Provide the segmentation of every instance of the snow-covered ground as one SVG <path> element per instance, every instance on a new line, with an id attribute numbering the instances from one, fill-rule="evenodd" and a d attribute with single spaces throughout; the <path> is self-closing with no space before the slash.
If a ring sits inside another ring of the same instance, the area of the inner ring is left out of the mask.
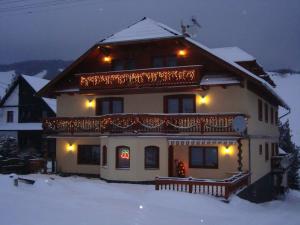
<path id="1" fill-rule="evenodd" d="M 234 196 L 229 204 L 225 203 L 214 197 L 169 191 L 155 191 L 153 185 L 113 184 L 109 184 L 99 180 L 76 177 L 70 177 L 64 178 L 56 176 L 42 175 L 36 174 L 21 177 L 34 178 L 37 182 L 33 185 L 19 183 L 18 187 L 13 186 L 13 179 L 6 175 L 0 175 L 0 224 L 7 225 L 101 225 L 158 225 L 162 224 L 183 225 L 242 225 L 252 224 L 257 225 L 295 225 L 300 224 L 300 192 L 291 191 L 284 201 L 277 201 L 261 204 L 254 204 Z"/>
<path id="2" fill-rule="evenodd" d="M 291 108 L 291 114 L 284 118 L 283 119 L 282 121 L 286 121 L 286 119 L 289 119 L 293 137 L 292 138 L 295 143 L 299 146 L 300 146 L 300 101 L 300 74 L 290 74 L 280 75 L 276 73 L 271 73 L 272 75 L 271 77 L 275 82 L 277 86 L 276 89 L 277 93 L 288 103 Z M 281 110 L 280 113 L 282 115 L 287 112 L 285 110 Z"/>

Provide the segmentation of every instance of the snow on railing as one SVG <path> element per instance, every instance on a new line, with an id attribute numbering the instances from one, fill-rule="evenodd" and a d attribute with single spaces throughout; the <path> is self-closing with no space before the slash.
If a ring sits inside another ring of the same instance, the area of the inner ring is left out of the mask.
<path id="1" fill-rule="evenodd" d="M 230 177 L 222 180 L 202 179 L 196 179 L 191 177 L 187 178 L 167 177 L 156 177 L 155 182 L 155 190 L 169 190 L 192 193 L 212 195 L 218 197 L 222 197 L 228 199 L 230 195 L 234 193 L 238 190 L 248 185 L 249 183 L 249 173 L 237 173 Z"/>

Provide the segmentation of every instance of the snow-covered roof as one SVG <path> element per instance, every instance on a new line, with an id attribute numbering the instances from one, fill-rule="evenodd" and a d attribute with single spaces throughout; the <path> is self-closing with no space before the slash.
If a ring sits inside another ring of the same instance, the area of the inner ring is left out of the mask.
<path id="1" fill-rule="evenodd" d="M 24 75 L 22 75 L 22 76 L 35 91 L 37 92 L 42 89 L 45 85 L 49 83 L 49 80 L 40 78 L 39 77 Z M 46 98 L 42 98 L 51 109 L 55 112 L 56 112 L 56 99 Z"/>
<path id="2" fill-rule="evenodd" d="M 170 37 L 179 36 L 182 34 L 165 25 L 152 20 L 152 19 L 146 17 L 134 24 L 116 33 L 101 41 L 100 40 L 101 43 L 120 42 L 126 41 L 141 40 L 147 39 L 164 38 Z"/>
<path id="3" fill-rule="evenodd" d="M 6 93 L 6 90 L 11 83 L 13 78 L 15 75 L 15 71 L 9 71 L 5 72 L 0 72 L 0 95 L 1 99 Z"/>
<path id="4" fill-rule="evenodd" d="M 286 154 L 288 153 L 281 148 L 279 148 L 279 153 L 282 154 Z"/>
<path id="5" fill-rule="evenodd" d="M 216 55 L 222 58 L 226 58 L 226 59 L 234 62 L 251 61 L 256 60 L 254 56 L 251 55 L 245 51 L 238 47 L 235 46 L 233 47 L 214 48 L 210 50 Z"/>
<path id="6" fill-rule="evenodd" d="M 42 123 L 0 123 L 0 130 L 3 131 L 11 131 L 28 130 L 42 130 Z"/>
<path id="7" fill-rule="evenodd" d="M 209 74 L 211 75 L 204 75 L 202 79 L 201 80 L 200 85 L 212 85 L 229 84 L 236 84 L 241 82 L 236 78 L 236 77 L 225 74 L 219 74 L 213 75 Z"/>

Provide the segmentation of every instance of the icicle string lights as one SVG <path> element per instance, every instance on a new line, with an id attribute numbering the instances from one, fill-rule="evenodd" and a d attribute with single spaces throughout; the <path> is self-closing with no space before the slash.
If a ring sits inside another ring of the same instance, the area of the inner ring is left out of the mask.
<path id="1" fill-rule="evenodd" d="M 52 118 L 44 120 L 43 126 L 46 132 L 65 132 L 69 133 L 82 132 L 93 132 L 97 133 L 114 132 L 198 132 L 202 133 L 207 132 L 234 132 L 232 128 L 232 122 L 237 114 L 219 115 L 170 115 L 164 114 L 161 115 L 145 114 L 138 115 L 134 114 L 120 114 L 116 115 L 107 115 L 98 117 L 78 118 Z"/>
<path id="2" fill-rule="evenodd" d="M 157 86 L 159 87 L 166 86 L 195 84 L 199 84 L 200 78 L 199 74 L 199 70 L 200 66 L 189 66 L 187 67 L 168 68 L 160 69 L 138 70 L 134 71 L 118 72 L 106 72 L 102 73 L 82 74 L 80 76 L 80 88 L 84 89 L 103 88 L 126 88 L 149 87 L 153 87 Z"/>

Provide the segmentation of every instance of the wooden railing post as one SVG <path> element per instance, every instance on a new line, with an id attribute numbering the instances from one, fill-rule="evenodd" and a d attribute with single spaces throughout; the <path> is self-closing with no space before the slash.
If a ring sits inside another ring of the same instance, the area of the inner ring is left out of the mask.
<path id="1" fill-rule="evenodd" d="M 159 178 L 157 176 L 155 179 L 155 190 L 159 190 Z"/>

